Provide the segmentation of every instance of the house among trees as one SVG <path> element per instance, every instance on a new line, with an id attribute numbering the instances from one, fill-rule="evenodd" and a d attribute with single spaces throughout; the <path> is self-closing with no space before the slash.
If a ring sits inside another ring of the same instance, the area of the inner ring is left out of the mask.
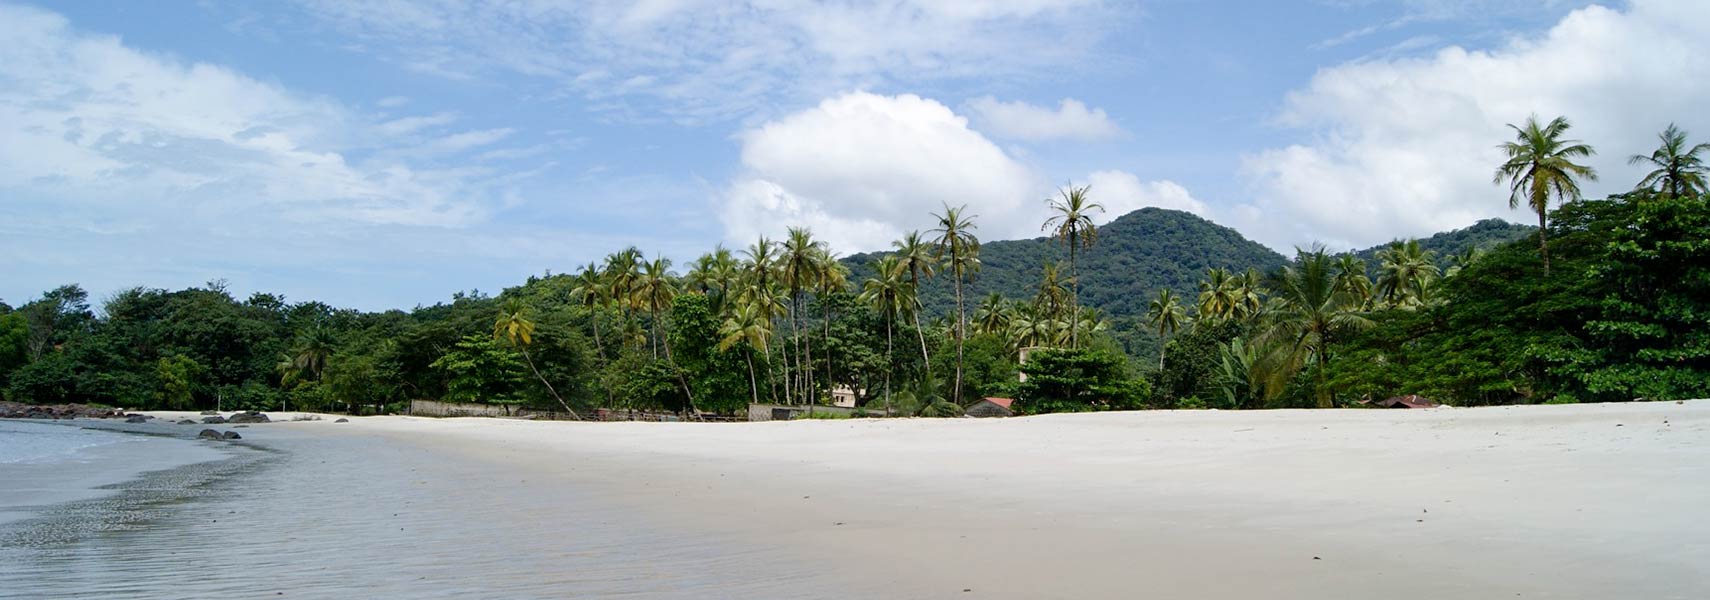
<path id="1" fill-rule="evenodd" d="M 1010 398 L 987 397 L 967 408 L 965 412 L 966 417 L 1009 417 L 1015 414 L 1012 407 L 1014 400 Z"/>

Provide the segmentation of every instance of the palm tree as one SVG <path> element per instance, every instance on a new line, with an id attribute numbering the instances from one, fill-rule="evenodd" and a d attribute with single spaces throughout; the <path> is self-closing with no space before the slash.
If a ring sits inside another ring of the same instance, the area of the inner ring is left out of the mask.
<path id="1" fill-rule="evenodd" d="M 1071 300 L 1071 291 L 1062 284 L 1058 265 L 1054 263 L 1046 263 L 1042 268 L 1040 285 L 1034 297 L 1033 302 L 1034 311 L 1039 315 L 1046 318 L 1055 319 L 1059 318 L 1069 311 Z"/>
<path id="2" fill-rule="evenodd" d="M 1338 257 L 1335 268 L 1335 284 L 1339 290 L 1352 295 L 1362 307 L 1367 305 L 1372 298 L 1372 285 L 1367 273 L 1365 262 L 1352 254 L 1344 254 Z"/>
<path id="3" fill-rule="evenodd" d="M 920 232 L 911 230 L 900 240 L 893 242 L 894 254 L 898 259 L 900 269 L 909 274 L 909 305 L 908 310 L 912 315 L 919 342 L 923 360 L 924 378 L 931 379 L 930 359 L 920 319 L 920 313 L 924 307 L 919 299 L 920 283 L 923 276 L 929 278 L 934 276 L 937 265 L 932 257 L 932 247 L 922 239 Z"/>
<path id="4" fill-rule="evenodd" d="M 675 374 L 688 402 L 688 409 L 691 414 L 698 415 L 692 391 L 684 375 L 675 362 L 667 332 L 664 314 L 670 307 L 677 294 L 677 287 L 669 271 L 671 260 L 659 256 L 655 260 L 643 262 L 641 275 L 637 280 L 635 295 L 637 305 L 648 310 L 652 318 L 655 360 L 662 346 L 667 363 Z"/>
<path id="5" fill-rule="evenodd" d="M 1213 268 L 1207 270 L 1207 279 L 1198 284 L 1200 291 L 1196 308 L 1201 318 L 1215 322 L 1227 320 L 1234 317 L 1238 311 L 1237 285 L 1236 278 L 1231 272 L 1223 268 Z"/>
<path id="6" fill-rule="evenodd" d="M 908 282 L 904 278 L 904 269 L 895 255 L 886 255 L 880 259 L 876 265 L 876 274 L 863 282 L 860 300 L 870 305 L 884 316 L 886 325 L 885 399 L 887 415 L 892 411 L 892 374 L 895 369 L 890 367 L 894 362 L 893 337 L 894 321 L 904 307 L 905 298 L 911 295 Z"/>
<path id="7" fill-rule="evenodd" d="M 596 351 L 600 369 L 605 369 L 607 362 L 599 325 L 602 311 L 610 302 L 608 285 L 597 264 L 590 262 L 581 269 L 574 281 L 574 285 L 570 293 L 572 300 L 587 309 L 596 345 Z M 615 403 L 615 394 L 609 382 L 604 382 L 608 398 L 607 408 L 611 408 Z"/>
<path id="8" fill-rule="evenodd" d="M 834 254 L 822 245 L 816 257 L 818 277 L 816 295 L 820 301 L 823 312 L 823 348 L 826 364 L 826 378 L 825 382 L 828 392 L 835 388 L 833 369 L 833 363 L 831 339 L 832 306 L 831 298 L 848 290 L 848 269 L 839 262 Z"/>
<path id="9" fill-rule="evenodd" d="M 642 259 L 640 250 L 630 247 L 607 256 L 605 272 L 608 294 L 618 306 L 623 317 L 624 327 L 623 343 L 626 348 L 634 341 L 630 334 L 635 328 L 632 317 L 634 286 L 639 275 L 638 264 Z"/>
<path id="10" fill-rule="evenodd" d="M 1155 328 L 1159 337 L 1159 370 L 1164 369 L 1164 354 L 1165 342 L 1168 335 L 1179 330 L 1186 320 L 1186 315 L 1177 297 L 1172 290 L 1166 288 L 1159 291 L 1157 296 L 1150 302 L 1146 317 L 1148 322 Z"/>
<path id="11" fill-rule="evenodd" d="M 801 335 L 799 322 L 802 316 L 802 291 L 814 287 L 819 276 L 817 254 L 820 250 L 820 244 L 812 238 L 811 232 L 805 228 L 791 227 L 783 244 L 782 268 L 783 282 L 789 290 L 789 317 L 791 328 L 791 341 L 796 350 L 796 385 L 801 399 L 809 405 L 813 404 L 811 357 L 811 341 Z"/>
<path id="12" fill-rule="evenodd" d="M 951 208 L 946 202 L 943 214 L 932 214 L 938 221 L 938 227 L 932 231 L 939 235 L 934 241 L 937 250 L 935 255 L 951 273 L 955 291 L 956 319 L 953 332 L 957 347 L 957 363 L 952 398 L 954 402 L 960 403 L 962 396 L 963 368 L 966 316 L 963 295 L 963 284 L 971 274 L 979 270 L 979 240 L 971 232 L 976 228 L 973 215 L 964 215 L 966 205 Z"/>
<path id="13" fill-rule="evenodd" d="M 974 329 L 976 334 L 995 334 L 1007 331 L 1010 312 L 1007 300 L 999 292 L 990 292 L 974 311 L 973 320 Z"/>
<path id="14" fill-rule="evenodd" d="M 1235 284 L 1235 294 L 1237 301 L 1237 318 L 1250 319 L 1259 315 L 1264 305 L 1264 295 L 1266 291 L 1262 283 L 1262 279 L 1257 269 L 1250 267 L 1238 277 Z"/>
<path id="15" fill-rule="evenodd" d="M 1310 365 L 1315 365 L 1315 385 L 1319 408 L 1330 408 L 1332 404 L 1325 382 L 1325 372 L 1330 362 L 1329 349 L 1334 338 L 1344 332 L 1371 326 L 1371 322 L 1362 315 L 1357 297 L 1337 286 L 1333 262 L 1322 249 L 1300 252 L 1295 265 L 1285 267 L 1276 281 L 1276 306 L 1268 328 L 1260 337 L 1262 345 L 1277 348 L 1280 353 L 1275 362 L 1277 367 L 1269 386 L 1273 398 L 1293 374 Z"/>
<path id="16" fill-rule="evenodd" d="M 535 323 L 527 317 L 527 307 L 518 298 L 509 298 L 503 304 L 500 315 L 495 321 L 493 328 L 493 338 L 498 339 L 506 339 L 519 350 L 531 370 L 570 416 L 576 419 L 580 418 L 536 367 L 526 348 L 532 343 L 532 336 L 535 329 Z"/>
<path id="17" fill-rule="evenodd" d="M 1522 126 L 1508 125 L 1516 133 L 1516 140 L 1498 145 L 1508 159 L 1495 171 L 1493 182 L 1500 185 L 1506 180 L 1510 187 L 1510 209 L 1516 209 L 1524 200 L 1538 216 L 1540 249 L 1544 274 L 1548 275 L 1550 264 L 1547 240 L 1547 214 L 1551 196 L 1566 200 L 1578 199 L 1580 195 L 1577 179 L 1596 181 L 1596 172 L 1590 167 L 1574 163 L 1572 159 L 1589 157 L 1596 154 L 1592 147 L 1575 140 L 1561 139 L 1572 126 L 1565 117 L 1558 117 L 1541 127 L 1534 114 Z"/>
<path id="18" fill-rule="evenodd" d="M 1083 247 L 1090 248 L 1096 241 L 1098 231 L 1091 218 L 1092 211 L 1105 212 L 1103 206 L 1088 199 L 1089 186 L 1071 187 L 1059 190 L 1059 197 L 1045 200 L 1054 214 L 1043 223 L 1042 230 L 1051 230 L 1052 236 L 1066 243 L 1069 253 L 1071 292 L 1071 306 L 1078 311 L 1078 274 L 1077 251 Z M 1070 347 L 1078 346 L 1078 318 L 1070 322 Z"/>
<path id="19" fill-rule="evenodd" d="M 1679 197 L 1706 193 L 1705 166 L 1699 154 L 1710 149 L 1710 143 L 1701 143 L 1688 148 L 1687 143 L 1687 134 L 1672 123 L 1658 136 L 1662 143 L 1650 156 L 1634 155 L 1629 158 L 1629 164 L 1647 164 L 1656 168 L 1642 179 L 1635 189 L 1639 190 L 1653 190 L 1669 197 Z"/>
<path id="20" fill-rule="evenodd" d="M 738 344 L 745 344 L 750 350 L 744 353 L 750 375 L 751 391 L 751 400 L 758 404 L 758 389 L 753 358 L 753 351 L 767 352 L 768 344 L 772 334 L 771 319 L 758 304 L 744 303 L 735 307 L 727 318 L 721 323 L 719 331 L 721 338 L 719 345 L 719 351 L 727 351 Z"/>
<path id="21" fill-rule="evenodd" d="M 299 372 L 311 373 L 317 382 L 321 381 L 323 373 L 334 351 L 336 343 L 331 331 L 321 326 L 316 326 L 303 332 L 298 339 L 289 361 L 291 367 Z"/>
<path id="22" fill-rule="evenodd" d="M 1448 278 L 1453 277 L 1482 258 L 1487 251 L 1477 246 L 1471 246 L 1454 255 L 1449 258 L 1450 266 L 1443 273 L 1444 278 Z"/>
<path id="23" fill-rule="evenodd" d="M 1392 308 L 1416 308 L 1425 305 L 1427 289 L 1440 276 L 1440 270 L 1434 259 L 1434 252 L 1423 250 L 1416 238 L 1405 242 L 1395 241 L 1379 253 L 1380 273 L 1377 284 L 1378 295 Z"/>

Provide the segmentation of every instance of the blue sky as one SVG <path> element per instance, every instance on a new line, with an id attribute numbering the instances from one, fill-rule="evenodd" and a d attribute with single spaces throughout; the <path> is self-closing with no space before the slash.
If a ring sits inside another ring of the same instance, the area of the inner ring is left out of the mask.
<path id="1" fill-rule="evenodd" d="M 1036 235 L 1045 197 L 1061 184 L 1089 184 L 1114 215 L 1147 205 L 1192 210 L 1278 249 L 1318 242 L 1345 248 L 1459 227 L 1490 215 L 1525 221 L 1488 180 L 1505 127 L 1532 112 L 1570 115 L 1581 137 L 1601 149 L 1596 195 L 1624 189 L 1637 177 L 1623 157 L 1648 150 L 1667 122 L 1710 134 L 1710 82 L 1677 73 L 1708 73 L 1710 14 L 1695 0 L 1637 0 L 1627 3 L 1450 0 L 1271 2 L 1040 0 L 843 2 L 652 0 L 633 2 L 98 2 L 15 4 L 0 2 L 0 175 L 0 300 L 18 304 L 59 283 L 80 282 L 98 297 L 134 285 L 176 288 L 224 278 L 237 294 L 260 290 L 365 309 L 408 308 L 472 288 L 492 291 L 548 270 L 563 272 L 629 244 L 682 262 L 717 243 L 735 247 L 794 224 L 808 225 L 842 254 L 881 248 L 944 202 L 970 204 L 988 240 Z"/>

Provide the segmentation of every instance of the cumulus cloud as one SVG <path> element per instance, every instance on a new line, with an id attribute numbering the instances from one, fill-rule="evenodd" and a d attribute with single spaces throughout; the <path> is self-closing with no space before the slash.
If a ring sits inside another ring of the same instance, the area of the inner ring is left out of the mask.
<path id="1" fill-rule="evenodd" d="M 1102 108 L 1089 108 L 1081 101 L 1064 98 L 1056 109 L 1035 105 L 1020 101 L 1006 102 L 988 96 L 971 100 L 968 107 L 981 130 L 998 137 L 1034 141 L 1059 139 L 1098 140 L 1119 136 L 1123 131 L 1108 116 Z"/>
<path id="2" fill-rule="evenodd" d="M 1184 186 L 1172 181 L 1141 181 L 1136 175 L 1124 171 L 1107 170 L 1090 173 L 1086 179 L 1090 195 L 1094 200 L 1105 207 L 1106 212 L 1095 220 L 1100 224 L 1133 211 L 1148 207 L 1153 207 L 1184 211 L 1206 218 L 1211 218 L 1211 212 L 1206 204 L 1194 198 Z"/>
<path id="3" fill-rule="evenodd" d="M 945 205 L 968 204 L 970 212 L 979 215 L 980 235 L 999 239 L 1037 229 L 1039 177 L 969 126 L 966 119 L 939 102 L 911 95 L 887 96 L 856 92 L 824 100 L 817 106 L 762 124 L 741 134 L 743 173 L 723 197 L 720 214 L 730 242 L 744 245 L 760 235 L 779 236 L 788 226 L 806 225 L 841 253 L 882 249 L 908 229 L 929 229 L 929 214 Z"/>
<path id="4" fill-rule="evenodd" d="M 1527 214 L 1507 211 L 1505 191 L 1491 184 L 1490 177 L 1500 157 L 1494 146 L 1512 136 L 1505 123 L 1518 123 L 1534 112 L 1545 119 L 1564 114 L 1576 123 L 1572 135 L 1596 146 L 1601 154 L 1591 161 L 1604 180 L 1585 187 L 1590 195 L 1629 189 L 1639 174 L 1622 159 L 1629 154 L 1650 152 L 1656 133 L 1673 120 L 1702 139 L 1710 133 L 1710 117 L 1701 108 L 1710 102 L 1710 79 L 1689 74 L 1704 72 L 1703 56 L 1710 55 L 1710 13 L 1697 0 L 1634 0 L 1626 12 L 1594 5 L 1569 14 L 1542 35 L 1516 38 L 1490 51 L 1450 47 L 1424 57 L 1363 61 L 1320 70 L 1306 87 L 1289 94 L 1278 123 L 1310 133 L 1310 142 L 1256 152 L 1244 158 L 1242 171 L 1252 185 L 1255 201 L 1235 208 L 1235 226 L 1278 248 L 1314 239 L 1336 246 L 1369 245 L 1395 237 L 1424 235 L 1496 215 L 1526 221 Z"/>
<path id="5" fill-rule="evenodd" d="M 781 99 L 793 106 L 847 90 L 964 77 L 1000 78 L 1050 68 L 1071 68 L 1084 64 L 1088 52 L 1111 27 L 1112 15 L 1129 11 L 1100 0 L 993 0 L 971 1 L 903 0 L 871 2 L 615 0 L 514 2 L 497 0 L 416 2 L 350 2 L 339 0 L 300 0 L 314 19 L 363 42 L 363 48 L 413 70 L 454 78 L 473 78 L 496 69 L 539 78 L 581 93 L 602 110 L 643 119 L 660 112 L 682 122 L 753 116 Z"/>

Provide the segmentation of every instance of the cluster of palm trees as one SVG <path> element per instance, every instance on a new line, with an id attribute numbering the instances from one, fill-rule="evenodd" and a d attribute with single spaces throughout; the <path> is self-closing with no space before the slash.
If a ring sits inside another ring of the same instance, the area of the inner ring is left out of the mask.
<path id="1" fill-rule="evenodd" d="M 763 395 L 781 403 L 812 405 L 833 388 L 831 326 L 837 304 L 827 299 L 851 292 L 850 272 L 832 251 L 807 228 L 790 228 L 782 241 L 762 237 L 738 253 L 721 246 L 696 258 L 680 277 L 670 272 L 669 259 L 646 260 L 637 248 L 622 250 L 581 268 L 570 291 L 572 301 L 592 313 L 591 327 L 601 368 L 610 363 L 606 339 L 615 334 L 622 348 L 647 348 L 675 372 L 692 406 L 692 393 L 674 359 L 669 337 L 671 303 L 679 293 L 705 295 L 718 321 L 719 352 L 741 352 L 748 370 L 751 401 L 759 402 Z M 958 348 L 953 394 L 961 394 L 961 349 L 966 333 L 962 292 L 967 281 L 979 268 L 979 245 L 973 216 L 963 207 L 946 206 L 933 216 L 938 226 L 926 234 L 911 231 L 893 244 L 895 251 L 879 259 L 874 275 L 859 283 L 859 301 L 876 309 L 886 323 L 887 360 L 895 357 L 895 334 L 899 321 L 912 320 L 918 337 L 923 367 L 922 379 L 931 378 L 931 358 L 921 323 L 920 285 L 941 273 L 952 276 L 957 296 L 956 319 L 948 329 Z M 888 408 L 894 369 L 886 369 L 885 396 Z M 605 385 L 608 404 L 615 402 L 613 386 Z"/>

